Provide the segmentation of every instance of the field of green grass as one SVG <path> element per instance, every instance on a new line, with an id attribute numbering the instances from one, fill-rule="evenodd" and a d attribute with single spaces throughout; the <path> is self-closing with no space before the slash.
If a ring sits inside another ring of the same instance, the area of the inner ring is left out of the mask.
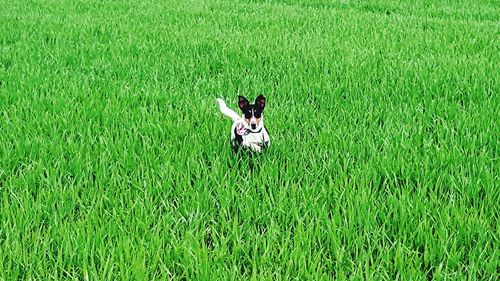
<path id="1" fill-rule="evenodd" d="M 382 280 L 498 280 L 500 269 L 499 177 L 500 131 L 500 2 L 496 0 L 394 0 L 218 1 L 54 1 L 50 0 L 0 1 L 0 280 L 32 279 L 137 280 L 177 279 L 182 280 L 289 280 L 371 279 Z M 232 154 L 229 143 L 230 120 L 220 114 L 214 98 L 221 97 L 235 110 L 238 93 L 253 99 L 260 94 L 267 96 L 266 123 L 271 135 L 272 147 L 252 158 Z"/>

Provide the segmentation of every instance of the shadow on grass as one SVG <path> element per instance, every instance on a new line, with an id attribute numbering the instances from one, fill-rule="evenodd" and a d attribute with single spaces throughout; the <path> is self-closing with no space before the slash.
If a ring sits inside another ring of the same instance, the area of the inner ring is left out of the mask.
<path id="1" fill-rule="evenodd" d="M 229 162 L 228 165 L 230 169 L 235 169 L 239 170 L 243 175 L 245 172 L 249 172 L 246 174 L 251 174 L 255 172 L 258 172 L 260 168 L 263 160 L 267 153 L 267 149 L 261 152 L 254 152 L 248 149 L 238 148 L 239 149 L 234 149 L 232 154 L 235 159 Z"/>

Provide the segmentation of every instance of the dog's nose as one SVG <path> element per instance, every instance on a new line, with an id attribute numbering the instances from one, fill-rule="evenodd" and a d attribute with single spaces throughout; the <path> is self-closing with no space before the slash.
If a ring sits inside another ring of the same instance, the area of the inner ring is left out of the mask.
<path id="1" fill-rule="evenodd" d="M 256 128 L 256 124 L 251 124 L 251 128 L 254 129 Z"/>

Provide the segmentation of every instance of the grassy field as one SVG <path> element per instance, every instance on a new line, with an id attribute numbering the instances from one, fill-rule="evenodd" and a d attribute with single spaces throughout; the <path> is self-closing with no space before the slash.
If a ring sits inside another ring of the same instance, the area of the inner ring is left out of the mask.
<path id="1" fill-rule="evenodd" d="M 166 279 L 208 280 L 235 279 L 307 279 L 498 280 L 500 270 L 499 189 L 500 119 L 500 4 L 497 0 L 261 1 L 29 1 L 0 1 L 0 280 L 32 279 L 143 280 Z M 221 96 L 235 110 L 238 93 L 253 99 L 259 94 L 267 96 L 266 123 L 272 137 L 272 148 L 251 159 L 235 156 L 228 145 L 231 122 L 219 112 L 214 99 Z"/>

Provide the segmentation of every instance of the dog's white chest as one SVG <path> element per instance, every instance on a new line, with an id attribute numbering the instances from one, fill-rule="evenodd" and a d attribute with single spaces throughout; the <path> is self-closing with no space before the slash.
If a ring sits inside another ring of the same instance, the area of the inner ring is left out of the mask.
<path id="1" fill-rule="evenodd" d="M 263 136 L 262 132 L 258 132 L 260 133 L 248 133 L 248 134 L 243 136 L 243 140 L 247 142 L 254 143 L 259 143 L 259 144 L 264 142 Z"/>
<path id="2" fill-rule="evenodd" d="M 270 145 L 270 139 L 266 129 L 263 125 L 261 129 L 256 132 L 249 131 L 243 120 L 239 120 L 234 122 L 231 130 L 231 141 L 234 147 L 235 146 L 239 145 L 243 147 L 249 148 L 254 151 L 261 152 L 262 148 Z"/>

